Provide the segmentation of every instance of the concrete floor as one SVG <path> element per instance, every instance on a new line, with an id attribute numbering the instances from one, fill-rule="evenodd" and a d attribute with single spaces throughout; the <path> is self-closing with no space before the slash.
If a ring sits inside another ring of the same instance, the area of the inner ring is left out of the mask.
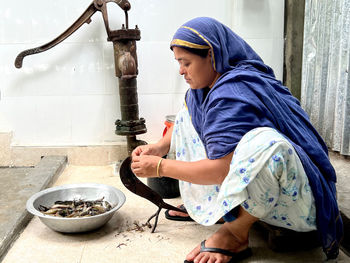
<path id="1" fill-rule="evenodd" d="M 146 226 L 142 232 L 134 228 L 134 222 L 144 223 L 157 209 L 152 203 L 135 195 L 127 190 L 121 182 L 114 166 L 74 166 L 68 165 L 57 180 L 55 185 L 90 182 L 111 185 L 121 190 L 126 196 L 126 202 L 105 226 L 93 232 L 81 234 L 64 234 L 53 231 L 47 227 L 36 217 L 32 219 L 9 250 L 3 259 L 3 263 L 25 262 L 30 263 L 52 262 L 69 263 L 115 262 L 120 263 L 129 262 L 134 263 L 141 262 L 145 263 L 152 262 L 169 263 L 183 262 L 186 254 L 202 241 L 211 235 L 220 225 L 205 227 L 192 222 L 180 222 L 165 220 L 164 211 L 161 212 L 156 232 L 152 234 Z M 242 262 L 323 262 L 325 259 L 321 248 L 286 252 L 274 252 L 267 247 L 267 243 L 259 229 L 255 227 L 250 234 L 250 246 L 253 251 L 253 256 Z M 348 177 L 341 179 L 342 185 L 340 191 L 340 198 L 344 201 L 349 197 L 348 190 L 350 186 L 349 176 L 350 166 L 350 161 L 334 155 L 334 166 L 341 171 L 342 177 Z M 336 262 L 350 262 L 350 258 L 341 252 Z M 175 205 L 181 203 L 181 199 L 177 198 L 165 200 Z M 343 207 L 349 208 L 349 204 Z"/>
<path id="2" fill-rule="evenodd" d="M 49 186 L 52 182 L 56 180 L 64 168 L 67 162 L 67 158 L 64 156 L 51 156 L 42 158 L 40 162 L 34 167 L 10 167 L 0 168 L 0 180 L 1 184 L 0 199 L 0 260 L 14 240 L 18 237 L 24 227 L 32 217 L 27 211 L 26 213 L 25 205 L 28 198 L 35 193 Z"/>

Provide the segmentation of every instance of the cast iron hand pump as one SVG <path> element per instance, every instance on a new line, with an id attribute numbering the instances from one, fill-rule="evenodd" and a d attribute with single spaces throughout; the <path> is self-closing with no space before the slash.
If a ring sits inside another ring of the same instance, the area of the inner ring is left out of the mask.
<path id="1" fill-rule="evenodd" d="M 15 67 L 21 68 L 25 56 L 31 55 L 43 52 L 55 46 L 60 43 L 72 34 L 85 23 L 90 23 L 92 15 L 99 10 L 102 14 L 108 38 L 107 40 L 113 42 L 115 63 L 115 71 L 116 75 L 119 79 L 119 87 L 121 114 L 121 120 L 116 120 L 116 134 L 127 136 L 128 151 L 130 155 L 135 146 L 147 143 L 136 139 L 136 135 L 142 134 L 146 132 L 145 120 L 139 117 L 137 90 L 137 84 L 136 79 L 138 72 L 138 68 L 136 49 L 136 40 L 140 40 L 140 31 L 137 26 L 133 29 L 128 28 L 128 11 L 131 7 L 130 3 L 126 0 L 94 0 L 85 11 L 69 28 L 56 38 L 48 43 L 41 46 L 23 51 L 17 57 L 15 61 Z M 110 30 L 107 11 L 107 3 L 112 2 L 118 4 L 124 10 L 125 16 L 125 23 L 120 30 Z"/>
<path id="2" fill-rule="evenodd" d="M 138 72 L 138 67 L 136 49 L 136 40 L 140 40 L 140 31 L 136 25 L 134 29 L 128 29 L 128 11 L 131 7 L 130 3 L 126 0 L 94 0 L 85 11 L 71 26 L 55 39 L 41 46 L 23 51 L 15 58 L 15 65 L 18 69 L 22 67 L 24 57 L 30 55 L 40 53 L 50 49 L 60 43 L 72 34 L 84 24 L 91 22 L 91 18 L 94 13 L 98 11 L 102 13 L 107 34 L 107 40 L 113 42 L 115 63 L 115 73 L 119 80 L 119 88 L 121 111 L 121 120 L 116 120 L 116 134 L 126 136 L 127 140 L 128 153 L 131 154 L 132 150 L 139 145 L 146 144 L 146 142 L 136 139 L 136 135 L 142 134 L 146 132 L 145 120 L 139 116 L 137 89 L 137 84 L 136 80 Z M 165 203 L 160 196 L 150 188 L 137 179 L 130 168 L 130 156 L 123 163 L 120 173 L 121 180 L 126 187 L 135 194 L 147 199 L 155 204 L 159 207 L 157 213 L 151 216 L 147 222 L 156 216 L 155 223 L 152 230 L 154 232 L 157 224 L 158 218 L 161 208 L 183 211 Z M 117 4 L 124 10 L 125 16 L 125 22 L 120 30 L 110 30 L 107 11 L 107 3 L 112 2 Z"/>

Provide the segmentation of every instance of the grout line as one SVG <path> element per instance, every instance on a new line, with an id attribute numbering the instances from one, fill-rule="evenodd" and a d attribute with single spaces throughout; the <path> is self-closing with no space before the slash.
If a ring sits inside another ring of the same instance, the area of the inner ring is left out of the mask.
<path id="1" fill-rule="evenodd" d="M 79 261 L 79 263 L 81 263 L 85 249 L 86 245 L 86 242 L 84 242 L 84 244 L 81 254 Z"/>

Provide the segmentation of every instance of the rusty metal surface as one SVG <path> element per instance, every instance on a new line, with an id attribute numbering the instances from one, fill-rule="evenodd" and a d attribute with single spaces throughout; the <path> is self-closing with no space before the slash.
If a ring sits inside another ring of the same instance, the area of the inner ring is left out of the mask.
<path id="1" fill-rule="evenodd" d="M 145 119 L 139 118 L 138 101 L 137 86 L 138 64 L 136 48 L 136 40 L 140 40 L 140 32 L 136 25 L 136 29 L 126 29 L 124 26 L 121 30 L 111 31 L 107 41 L 113 41 L 115 64 L 115 73 L 119 80 L 119 89 L 121 113 L 121 120 L 119 119 L 115 121 L 117 135 L 123 135 L 127 136 L 128 149 L 128 153 L 131 154 L 132 150 L 139 145 L 145 144 L 145 142 L 136 140 L 135 135 L 146 133 L 147 131 L 145 124 Z"/>

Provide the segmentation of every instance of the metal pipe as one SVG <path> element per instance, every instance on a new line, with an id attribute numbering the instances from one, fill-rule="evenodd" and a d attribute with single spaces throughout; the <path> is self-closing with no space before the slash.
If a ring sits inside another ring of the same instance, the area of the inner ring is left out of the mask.
<path id="1" fill-rule="evenodd" d="M 111 34 L 108 40 L 113 42 L 115 62 L 115 73 L 119 80 L 119 93 L 120 97 L 121 119 L 116 120 L 116 134 L 127 136 L 127 142 L 129 156 L 133 149 L 140 145 L 147 144 L 143 141 L 136 140 L 136 135 L 145 133 L 147 131 L 144 119 L 139 117 L 137 86 L 137 80 L 138 68 L 136 48 L 136 40 L 140 40 L 140 32 L 137 27 L 134 29 L 123 29 L 111 32 Z"/>

